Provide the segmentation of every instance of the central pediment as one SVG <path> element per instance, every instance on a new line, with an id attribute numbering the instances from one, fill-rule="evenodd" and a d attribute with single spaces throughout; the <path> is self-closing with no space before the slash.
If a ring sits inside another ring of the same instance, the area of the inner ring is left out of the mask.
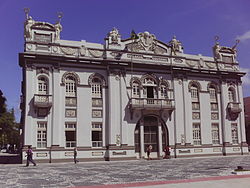
<path id="1" fill-rule="evenodd" d="M 128 51 L 135 52 L 142 52 L 158 54 L 168 54 L 171 47 L 168 45 L 162 42 L 157 40 L 154 34 L 151 34 L 147 31 L 143 33 L 138 33 L 134 39 L 131 38 L 123 40 L 122 42 L 124 42 L 126 47 Z"/>

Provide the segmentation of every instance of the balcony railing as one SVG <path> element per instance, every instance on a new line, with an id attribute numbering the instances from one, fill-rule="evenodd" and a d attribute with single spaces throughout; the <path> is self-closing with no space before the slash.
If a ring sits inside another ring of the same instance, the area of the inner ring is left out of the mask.
<path id="1" fill-rule="evenodd" d="M 241 112 L 242 110 L 240 103 L 233 102 L 229 102 L 227 107 L 229 112 L 232 113 L 236 113 L 237 114 Z"/>
<path id="2" fill-rule="evenodd" d="M 161 109 L 174 109 L 174 101 L 171 99 L 160 99 L 142 98 L 134 98 L 130 99 L 130 104 L 133 109 L 156 109 L 154 110 Z"/>
<path id="3" fill-rule="evenodd" d="M 52 96 L 50 95 L 45 95 L 35 94 L 34 97 L 34 106 L 38 107 L 42 107 L 46 108 L 47 106 L 47 108 L 52 106 Z"/>

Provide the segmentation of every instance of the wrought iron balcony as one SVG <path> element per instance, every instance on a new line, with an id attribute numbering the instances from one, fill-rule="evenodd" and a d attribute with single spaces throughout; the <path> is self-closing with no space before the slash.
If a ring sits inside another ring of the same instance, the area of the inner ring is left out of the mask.
<path id="1" fill-rule="evenodd" d="M 159 110 L 163 109 L 162 110 L 166 109 L 173 110 L 174 108 L 174 101 L 171 99 L 161 99 L 143 98 L 131 98 L 130 100 L 130 104 L 132 109 L 144 109 Z"/>
<path id="2" fill-rule="evenodd" d="M 234 102 L 229 102 L 227 108 L 228 108 L 228 112 L 233 114 L 237 114 L 241 112 L 242 110 L 240 103 Z"/>
<path id="3" fill-rule="evenodd" d="M 46 108 L 50 108 L 52 105 L 52 95 L 47 95 L 35 94 L 34 97 L 34 106 L 37 107 L 42 108 L 40 107 Z"/>

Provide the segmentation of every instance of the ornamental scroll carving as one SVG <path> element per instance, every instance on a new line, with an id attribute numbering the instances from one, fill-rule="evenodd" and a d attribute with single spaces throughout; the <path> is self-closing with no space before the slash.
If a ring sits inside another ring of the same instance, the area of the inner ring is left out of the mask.
<path id="1" fill-rule="evenodd" d="M 93 79 L 96 78 L 97 78 L 101 81 L 102 85 L 102 86 L 106 86 L 106 82 L 104 76 L 98 73 L 93 73 L 89 76 L 88 80 L 88 84 L 91 86 L 93 82 Z"/>
<path id="2" fill-rule="evenodd" d="M 191 67 L 195 67 L 198 63 L 197 61 L 191 60 L 186 60 L 186 64 Z"/>
<path id="3" fill-rule="evenodd" d="M 213 62 L 209 62 L 205 61 L 206 66 L 210 69 L 212 69 L 216 68 L 216 64 Z"/>
<path id="4" fill-rule="evenodd" d="M 90 49 L 88 50 L 90 54 L 94 57 L 102 57 L 104 53 L 102 53 L 104 52 L 100 50 L 96 50 Z"/>
<path id="5" fill-rule="evenodd" d="M 75 55 L 77 51 L 75 48 L 65 47 L 60 47 L 61 51 L 66 55 Z"/>

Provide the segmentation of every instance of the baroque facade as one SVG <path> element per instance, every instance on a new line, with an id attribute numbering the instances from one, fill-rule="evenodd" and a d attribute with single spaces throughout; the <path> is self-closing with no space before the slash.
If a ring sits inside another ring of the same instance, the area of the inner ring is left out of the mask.
<path id="1" fill-rule="evenodd" d="M 25 23 L 25 47 L 24 52 L 19 54 L 19 64 L 23 71 L 21 110 L 22 114 L 21 118 L 23 141 L 23 157 L 27 146 L 32 145 L 35 159 L 40 161 L 51 162 L 72 160 L 73 150 L 77 146 L 79 160 L 111 160 L 144 158 L 146 147 L 152 145 L 152 157 L 161 158 L 164 154 L 163 148 L 170 145 L 172 157 L 244 154 L 248 152 L 245 135 L 243 102 L 241 77 L 245 74 L 239 71 L 239 65 L 236 59 L 236 49 L 219 45 L 217 41 L 213 49 L 214 57 L 185 54 L 181 42 L 174 37 L 168 44 L 156 39 L 155 35 L 145 32 L 134 34 L 128 39 L 122 39 L 116 27 L 108 33 L 103 44 L 92 43 L 84 41 L 70 41 L 60 39 L 61 26 L 60 21 L 55 24 L 36 21 L 27 15 Z"/>

